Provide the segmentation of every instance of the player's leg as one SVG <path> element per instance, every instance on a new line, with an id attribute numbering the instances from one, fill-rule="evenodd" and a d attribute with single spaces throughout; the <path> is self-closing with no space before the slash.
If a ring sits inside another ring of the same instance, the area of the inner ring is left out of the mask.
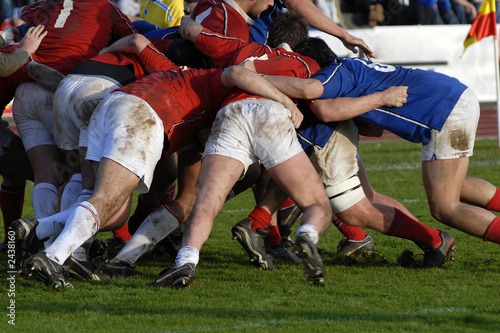
<path id="1" fill-rule="evenodd" d="M 460 202 L 462 188 L 465 181 L 469 163 L 469 158 L 472 154 L 479 116 L 479 104 L 473 92 L 469 89 L 466 89 L 447 119 L 441 131 L 433 131 L 430 142 L 422 147 L 422 167 L 423 181 L 432 215 L 441 222 L 477 237 L 500 244 L 500 219 L 486 209 Z M 470 198 L 478 189 L 467 193 L 469 201 L 485 201 L 479 193 L 477 198 Z M 485 191 L 492 193 L 493 189 L 487 183 Z M 482 185 L 479 181 L 474 185 Z"/>
<path id="2" fill-rule="evenodd" d="M 431 212 L 436 219 L 445 224 L 477 237 L 483 237 L 489 225 L 496 216 L 492 213 L 482 208 L 476 206 L 464 204 L 460 202 L 460 196 L 462 185 L 466 176 L 469 162 L 469 157 L 429 161 L 422 161 L 422 167 L 423 179 Z"/>
<path id="3" fill-rule="evenodd" d="M 358 159 L 359 170 L 358 171 L 358 176 L 366 196 L 368 200 L 374 203 L 385 204 L 383 205 L 391 206 L 398 209 L 406 215 L 415 218 L 412 213 L 408 211 L 406 207 L 398 201 L 393 198 L 375 191 L 372 187 L 367 175 L 365 166 L 360 156 Z"/>
<path id="4" fill-rule="evenodd" d="M 329 227 L 332 216 L 331 208 L 322 183 L 305 153 L 302 152 L 267 170 L 275 182 L 284 190 L 303 212 L 302 225 L 298 228 L 296 242 L 297 252 L 299 256 L 303 261 L 308 281 L 321 283 L 324 281 L 325 271 L 322 261 L 317 252 L 316 245 L 319 239 L 319 235 L 323 233 Z"/>
<path id="5" fill-rule="evenodd" d="M 181 247 L 176 257 L 175 263 L 175 267 L 171 267 L 161 272 L 159 278 L 154 281 L 150 286 L 159 287 L 172 287 L 189 285 L 195 277 L 194 272 L 196 266 L 199 260 L 199 252 L 211 233 L 214 218 L 220 211 L 230 190 L 245 170 L 244 165 L 239 161 L 230 157 L 219 155 L 209 155 L 204 157 L 196 186 L 196 200 L 194 208 L 186 222 L 182 238 Z"/>
<path id="6" fill-rule="evenodd" d="M 71 174 L 61 160 L 59 151 L 57 147 L 57 137 L 52 112 L 52 101 L 53 93 L 34 83 L 23 83 L 16 90 L 16 97 L 13 106 L 13 114 L 26 150 L 34 171 L 35 177 L 34 182 L 35 184 L 32 195 L 32 199 L 35 216 L 39 218 L 45 217 L 53 214 L 57 212 L 59 208 L 58 186 L 64 182 L 63 176 L 69 177 Z"/>
<path id="7" fill-rule="evenodd" d="M 53 274 L 57 275 L 58 284 L 65 284 L 62 265 L 73 251 L 100 230 L 110 227 L 111 219 L 125 204 L 136 187 L 140 191 L 147 191 L 151 183 L 155 166 L 160 157 L 163 144 L 163 125 L 158 116 L 146 102 L 134 96 L 122 93 L 115 93 L 96 110 L 89 127 L 89 150 L 87 154 L 87 158 L 94 161 L 100 161 L 99 167 L 96 173 L 96 182 L 93 194 L 89 199 L 80 203 L 71 214 L 62 232 L 46 251 L 39 253 L 27 261 L 27 268 L 46 284 L 51 284 Z M 130 136 L 130 127 L 134 128 L 134 136 Z"/>
<path id="8" fill-rule="evenodd" d="M 26 180 L 34 180 L 33 171 L 23 145 L 21 139 L 10 130 L 6 121 L 0 120 L 0 174 L 2 177 L 2 182 L 0 186 L 0 207 L 2 214 L 4 230 L 4 240 L 0 248 L 1 251 L 6 250 L 8 230 L 14 220 L 21 218 L 23 209 Z"/>
<path id="9" fill-rule="evenodd" d="M 195 201 L 195 186 L 201 164 L 199 151 L 198 147 L 179 154 L 179 189 L 178 196 L 173 201 L 163 204 L 147 216 L 136 231 L 130 240 L 114 258 L 101 266 L 102 271 L 114 276 L 129 276 L 135 274 L 135 262 L 146 252 L 161 241 L 181 225 L 192 211 Z"/>
<path id="10" fill-rule="evenodd" d="M 496 211 L 500 211 L 500 189 L 493 185 L 487 181 L 479 178 L 470 177 L 466 177 L 462 186 L 460 194 L 460 200 L 469 204 L 475 205 L 490 210 Z"/>

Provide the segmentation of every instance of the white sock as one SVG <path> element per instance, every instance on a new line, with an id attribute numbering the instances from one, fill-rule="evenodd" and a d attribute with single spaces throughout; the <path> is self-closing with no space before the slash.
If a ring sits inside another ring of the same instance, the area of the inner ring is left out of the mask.
<path id="1" fill-rule="evenodd" d="M 141 224 L 132 237 L 112 261 L 114 262 L 123 261 L 133 264 L 145 253 L 151 248 L 166 237 L 179 226 L 179 222 L 176 216 L 168 209 L 164 205 L 151 213 Z"/>
<path id="2" fill-rule="evenodd" d="M 44 249 L 48 248 L 55 240 L 58 237 L 54 236 L 50 236 L 52 237 L 49 237 L 47 241 L 44 242 Z"/>
<path id="3" fill-rule="evenodd" d="M 56 186 L 52 184 L 48 183 L 40 183 L 35 185 L 32 192 L 32 203 L 34 212 L 37 219 L 43 218 L 54 214 L 58 211 L 59 203 L 58 191 Z"/>
<path id="4" fill-rule="evenodd" d="M 302 224 L 297 230 L 297 234 L 296 232 L 297 237 L 300 233 L 306 233 L 309 237 L 311 241 L 316 245 L 319 240 L 319 235 L 317 229 L 314 225 L 310 224 Z"/>
<path id="5" fill-rule="evenodd" d="M 64 228 L 67 220 L 71 214 L 77 206 L 75 205 L 63 211 L 53 215 L 40 219 L 38 219 L 39 223 L 36 229 L 36 234 L 39 239 L 43 239 L 52 236 L 60 234 Z"/>
<path id="6" fill-rule="evenodd" d="M 61 198 L 61 206 L 60 211 L 64 210 L 68 208 L 75 203 L 76 203 L 82 189 L 82 176 L 79 172 L 78 174 L 74 174 L 71 178 L 66 184 L 63 191 Z"/>
<path id="7" fill-rule="evenodd" d="M 73 252 L 87 240 L 98 232 L 100 224 L 97 212 L 91 203 L 84 201 L 78 205 L 69 218 L 62 232 L 52 245 L 46 249 L 47 257 L 62 265 L 69 256 Z"/>
<path id="8" fill-rule="evenodd" d="M 195 248 L 188 246 L 184 246 L 179 249 L 179 250 L 175 260 L 176 267 L 180 267 L 188 263 L 192 263 L 195 267 L 198 264 L 199 260 L 199 251 Z"/>

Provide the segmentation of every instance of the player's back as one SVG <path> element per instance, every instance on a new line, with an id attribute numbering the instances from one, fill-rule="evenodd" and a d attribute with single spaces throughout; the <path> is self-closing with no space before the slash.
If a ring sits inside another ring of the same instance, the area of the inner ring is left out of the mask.
<path id="1" fill-rule="evenodd" d="M 374 63 L 363 59 L 355 58 L 340 59 L 334 64 L 314 77 L 322 82 L 325 88 L 322 99 L 341 97 L 356 97 L 379 92 L 393 86 L 408 86 L 408 95 L 407 102 L 400 108 L 381 107 L 363 114 L 360 117 L 392 132 L 410 141 L 417 142 L 427 142 L 430 134 L 429 129 L 441 129 L 448 116 L 463 92 L 467 87 L 454 78 L 435 72 Z"/>
<path id="2" fill-rule="evenodd" d="M 218 0 L 200 0 L 197 4 L 193 12 L 192 17 L 194 17 L 195 21 L 214 32 L 220 33 L 226 36 L 236 37 L 241 39 L 246 42 L 250 42 L 250 31 L 248 25 L 253 24 L 253 20 L 238 7 L 233 7 L 224 1 Z"/>
<path id="3" fill-rule="evenodd" d="M 115 4 L 108 0 L 95 0 L 91 1 L 81 0 L 49 0 L 24 7 L 20 17 L 27 22 L 34 25 L 43 24 L 48 32 L 33 58 L 35 60 L 66 74 L 84 60 L 97 55 L 99 51 L 113 41 L 135 32 L 131 23 Z"/>

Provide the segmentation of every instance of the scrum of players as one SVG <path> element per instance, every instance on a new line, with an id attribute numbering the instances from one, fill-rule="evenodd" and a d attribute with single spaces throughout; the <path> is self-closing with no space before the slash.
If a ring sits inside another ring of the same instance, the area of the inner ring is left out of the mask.
<path id="1" fill-rule="evenodd" d="M 175 257 L 175 265 L 165 268 L 151 287 L 188 287 L 194 279 L 200 252 L 224 203 L 252 186 L 257 206 L 231 229 L 232 235 L 243 247 L 253 265 L 261 269 L 274 269 L 273 261 L 287 260 L 303 265 L 307 282 L 324 284 L 325 268 L 316 245 L 321 235 L 333 224 L 344 236 L 337 248 L 341 256 L 374 251 L 374 241 L 362 228 L 369 228 L 384 234 L 413 241 L 423 252 L 423 267 L 437 269 L 453 258 L 456 242 L 449 233 L 423 224 L 396 200 L 372 190 L 357 150 L 359 135 L 379 135 L 384 128 L 409 141 L 422 144 L 422 175 L 431 214 L 439 222 L 485 240 L 500 244 L 500 222 L 491 211 L 500 211 L 500 190 L 485 180 L 466 177 L 479 117 L 479 103 L 472 90 L 455 79 L 439 73 L 373 63 L 374 54 L 366 44 L 323 16 L 311 2 L 304 0 L 214 0 L 200 0 L 176 29 L 158 29 L 146 22 L 131 21 L 112 1 L 49 0 L 22 7 L 19 16 L 27 24 L 19 30 L 10 28 L 1 32 L 0 97 L 2 111 L 13 98 L 13 116 L 20 136 L 15 135 L 3 121 L 0 131 L 0 173 L 2 177 L 0 204 L 4 218 L 4 252 L 16 259 L 20 272 L 55 288 L 72 286 L 68 277 L 93 280 L 136 275 L 135 262 L 149 250 L 163 251 Z M 322 39 L 308 37 L 309 25 L 337 37 L 352 51 L 361 50 L 366 58 L 338 58 Z M 26 179 L 34 182 L 32 197 L 34 217 L 21 217 Z M 99 231 L 114 231 L 114 236 L 107 244 L 95 237 Z M 94 261 L 108 251 L 113 257 L 98 267 Z M 290 236 L 292 225 L 303 216 L 294 239 Z M 138 202 L 131 217 L 133 191 L 139 191 Z"/>

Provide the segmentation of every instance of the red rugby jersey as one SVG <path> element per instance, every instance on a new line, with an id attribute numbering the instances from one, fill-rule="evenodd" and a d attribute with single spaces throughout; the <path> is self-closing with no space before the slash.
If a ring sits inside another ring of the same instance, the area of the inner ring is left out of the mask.
<path id="1" fill-rule="evenodd" d="M 33 60 L 46 65 L 64 74 L 68 74 L 77 65 L 87 59 L 97 55 L 99 51 L 110 43 L 125 36 L 136 32 L 129 20 L 111 0 L 48 0 L 25 6 L 21 11 L 20 18 L 32 25 L 44 25 L 48 33 L 33 56 Z"/>

